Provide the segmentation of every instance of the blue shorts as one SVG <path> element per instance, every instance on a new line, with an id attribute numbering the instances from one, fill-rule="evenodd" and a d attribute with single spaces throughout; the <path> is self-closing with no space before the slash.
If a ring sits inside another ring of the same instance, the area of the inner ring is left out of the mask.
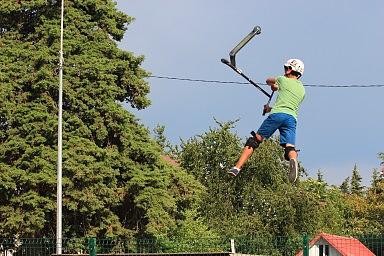
<path id="1" fill-rule="evenodd" d="M 274 132 L 278 129 L 280 133 L 280 145 L 290 144 L 295 145 L 296 126 L 297 122 L 293 115 L 282 113 L 273 113 L 268 116 L 264 121 L 257 132 L 260 135 L 265 139 L 270 138 Z"/>

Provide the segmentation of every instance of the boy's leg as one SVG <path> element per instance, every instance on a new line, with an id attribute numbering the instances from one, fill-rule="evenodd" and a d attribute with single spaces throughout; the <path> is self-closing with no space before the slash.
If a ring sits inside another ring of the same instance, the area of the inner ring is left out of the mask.
<path id="1" fill-rule="evenodd" d="M 295 150 L 295 145 L 291 144 L 281 144 L 281 145 L 284 149 L 284 159 L 288 161 L 293 158 L 296 159 L 297 159 L 298 155 L 296 149 Z"/>
<path id="2" fill-rule="evenodd" d="M 287 114 L 285 117 L 285 121 L 284 121 L 282 126 L 279 128 L 280 134 L 280 143 L 284 148 L 285 154 L 284 152 L 284 157 L 289 163 L 290 170 L 288 176 L 289 179 L 292 183 L 295 182 L 298 176 L 298 169 L 297 152 L 295 148 L 296 128 L 297 121 L 296 120 L 293 116 Z"/>
<path id="3" fill-rule="evenodd" d="M 241 155 L 235 166 L 231 168 L 228 172 L 229 174 L 233 176 L 237 176 L 245 163 L 248 160 L 255 150 L 263 140 L 263 138 L 260 134 L 256 133 L 252 137 L 248 138 L 248 139 L 243 150 Z"/>
<path id="4" fill-rule="evenodd" d="M 263 137 L 257 133 L 256 133 L 254 137 L 249 138 L 248 140 L 252 138 L 257 144 L 257 146 L 253 147 L 251 144 L 250 146 L 246 145 L 243 149 L 242 153 L 238 161 L 235 166 L 236 168 L 241 169 L 242 167 L 252 154 L 255 148 L 263 141 Z"/>
<path id="5" fill-rule="evenodd" d="M 251 132 L 252 136 L 247 141 L 240 157 L 235 166 L 230 169 L 228 173 L 233 176 L 235 176 L 238 174 L 245 163 L 247 161 L 254 151 L 264 139 L 268 139 L 278 128 L 280 124 L 280 120 L 276 114 L 271 114 L 265 119 L 260 127 L 257 132 L 258 133 Z"/>
<path id="6" fill-rule="evenodd" d="M 285 150 L 285 159 L 289 161 L 289 165 L 290 171 L 288 175 L 290 182 L 294 183 L 296 180 L 298 176 L 298 170 L 299 170 L 297 158 L 297 153 L 293 144 L 287 144 Z"/>

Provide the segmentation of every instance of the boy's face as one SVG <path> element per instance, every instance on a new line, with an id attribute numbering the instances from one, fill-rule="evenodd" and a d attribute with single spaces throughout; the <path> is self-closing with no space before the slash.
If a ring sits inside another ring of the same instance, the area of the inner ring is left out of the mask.
<path id="1" fill-rule="evenodd" d="M 288 66 L 284 66 L 284 74 L 287 75 L 291 73 L 292 69 L 292 68 Z"/>

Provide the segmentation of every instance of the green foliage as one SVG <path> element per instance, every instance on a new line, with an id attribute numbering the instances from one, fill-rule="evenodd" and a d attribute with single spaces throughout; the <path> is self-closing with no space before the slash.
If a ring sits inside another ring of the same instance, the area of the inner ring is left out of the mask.
<path id="1" fill-rule="evenodd" d="M 266 237 L 265 247 L 271 247 L 277 237 L 291 237 L 291 240 L 282 242 L 283 247 L 296 246 L 298 237 L 304 233 L 312 235 L 321 231 L 342 234 L 384 233 L 384 188 L 383 177 L 375 173 L 371 187 L 365 195 L 356 164 L 350 177 L 338 188 L 328 185 L 319 170 L 317 180 L 309 179 L 290 184 L 286 176 L 288 167 L 276 137 L 261 144 L 236 178 L 229 177 L 226 172 L 237 160 L 244 144 L 241 138 L 231 132 L 236 122 L 216 123 L 218 127 L 182 142 L 179 148 L 171 146 L 166 139 L 163 126 L 157 126 L 155 140 L 151 139 L 148 130 L 140 124 L 136 118 L 122 106 L 126 103 L 139 110 L 149 106 L 149 86 L 145 79 L 150 74 L 141 68 L 144 57 L 119 49 L 116 45 L 133 19 L 117 9 L 113 0 L 65 0 L 64 58 L 63 179 L 64 237 L 144 237 L 160 241 L 160 248 L 180 251 L 197 249 L 203 242 L 195 237 L 215 242 L 211 249 L 223 248 L 219 237 Z M 60 2 L 53 0 L 14 1 L 4 0 L 0 5 L 0 236 L 55 237 L 54 225 L 56 216 L 56 179 L 58 108 L 58 59 L 60 31 Z M 163 154 L 177 156 L 180 166 L 167 162 Z M 178 240 L 177 249 L 170 244 L 176 236 Z M 384 154 L 379 152 L 379 159 L 384 160 Z M 306 170 L 301 166 L 301 177 Z"/>
<path id="2" fill-rule="evenodd" d="M 220 245 L 221 241 L 220 236 L 213 231 L 206 225 L 204 220 L 198 213 L 197 208 L 191 210 L 187 210 L 184 215 L 184 219 L 179 221 L 177 226 L 171 236 L 162 240 L 163 245 L 165 246 L 167 251 L 176 252 L 196 252 L 201 251 L 208 252 L 221 250 Z"/>
<path id="3" fill-rule="evenodd" d="M 362 183 L 362 178 L 360 174 L 356 164 L 355 164 L 354 168 L 352 172 L 351 181 L 351 192 L 352 194 L 361 195 L 363 194 L 363 189 L 365 188 L 361 185 Z"/>
<path id="4" fill-rule="evenodd" d="M 216 234 L 211 230 L 209 228 L 204 222 L 203 218 L 198 215 L 198 212 L 196 208 L 192 210 L 187 210 L 185 214 L 185 219 L 179 221 L 179 225 L 178 227 L 175 231 L 173 235 L 175 237 L 180 238 L 178 239 L 183 239 L 187 242 L 190 239 L 197 238 L 195 237 L 200 237 L 208 239 L 214 239 L 218 238 L 218 235 Z"/>
<path id="5" fill-rule="evenodd" d="M 265 141 L 254 153 L 237 177 L 229 177 L 226 172 L 236 161 L 241 152 L 242 144 L 241 139 L 230 131 L 236 122 L 221 123 L 216 121 L 218 128 L 211 128 L 206 132 L 183 142 L 179 156 L 181 166 L 196 177 L 207 189 L 207 193 L 201 204 L 200 214 L 204 217 L 208 226 L 214 231 L 221 234 L 229 234 L 234 237 L 242 236 L 265 237 L 298 237 L 303 234 L 315 235 L 322 232 L 344 235 L 360 235 L 370 230 L 371 234 L 380 230 L 381 217 L 374 219 L 370 216 L 381 214 L 382 206 L 367 205 L 367 201 L 361 185 L 361 178 L 355 165 L 353 174 L 354 184 L 347 179 L 343 187 L 330 186 L 324 181 L 320 170 L 317 180 L 310 179 L 300 181 L 295 185 L 289 184 L 286 177 L 287 167 L 282 157 L 283 153 L 281 148 L 275 139 Z M 372 197 L 375 203 L 380 197 Z M 349 193 L 353 186 L 353 194 Z M 305 172 L 302 166 L 301 173 Z"/>
<path id="6" fill-rule="evenodd" d="M 317 172 L 317 181 L 322 182 L 324 182 L 324 175 L 321 171 L 320 168 Z"/>
<path id="7" fill-rule="evenodd" d="M 376 168 L 374 169 L 373 169 L 372 173 L 371 188 L 372 189 L 376 190 L 378 186 L 378 184 L 381 180 L 380 174 L 378 170 Z"/>
<path id="8" fill-rule="evenodd" d="M 302 221 L 305 220 L 305 224 L 299 224 L 298 226 L 304 230 L 302 231 L 308 230 L 307 234 L 316 234 L 321 231 L 324 232 L 340 234 L 343 233 L 344 217 L 344 213 L 346 206 L 343 201 L 344 198 L 342 193 L 338 188 L 328 185 L 323 181 L 308 179 L 300 184 L 301 189 L 304 190 L 299 194 L 302 194 L 303 206 L 300 210 Z"/>
<path id="9" fill-rule="evenodd" d="M 231 165 L 235 163 L 241 152 L 243 145 L 240 138 L 230 131 L 235 122 L 220 123 L 216 122 L 218 127 L 182 143 L 179 158 L 182 167 L 195 176 L 201 183 L 207 187 L 207 194 L 203 199 L 201 206 L 201 213 L 206 219 L 209 226 L 221 234 L 264 236 L 296 236 L 302 227 L 301 221 L 305 222 L 303 214 L 310 213 L 313 209 L 306 204 L 311 204 L 310 197 L 303 196 L 304 191 L 300 190 L 288 183 L 286 175 L 288 168 L 283 158 L 283 150 L 275 139 L 265 141 L 257 149 L 236 178 L 229 177 L 227 173 Z M 313 223 L 304 223 L 309 227 Z M 314 219 L 308 217 L 308 222 Z"/>
<path id="10" fill-rule="evenodd" d="M 371 187 L 367 189 L 366 193 L 362 193 L 362 187 L 359 182 L 361 178 L 358 173 L 357 167 L 355 166 L 352 174 L 355 175 L 355 183 L 351 182 L 351 191 L 350 195 L 345 195 L 344 201 L 347 205 L 345 213 L 345 222 L 344 226 L 345 233 L 362 236 L 368 234 L 378 234 L 383 233 L 384 220 L 382 216 L 384 216 L 384 199 L 383 195 L 384 189 L 384 179 L 379 176 L 377 170 L 373 170 Z M 355 190 L 352 190 L 353 185 Z"/>
<path id="11" fill-rule="evenodd" d="M 382 152 L 378 153 L 379 160 L 380 158 L 383 163 L 384 161 L 384 152 Z"/>
<path id="12" fill-rule="evenodd" d="M 165 134 L 165 126 L 161 125 L 157 125 L 153 130 L 154 134 L 154 137 L 156 142 L 160 147 L 165 154 L 172 158 L 177 158 L 177 154 L 179 150 L 178 145 L 172 145 L 168 140 Z"/>
<path id="13" fill-rule="evenodd" d="M 349 193 L 351 192 L 350 185 L 350 179 L 348 176 L 342 183 L 340 186 L 340 190 L 344 193 Z"/>
<path id="14" fill-rule="evenodd" d="M 155 134 L 155 139 L 158 145 L 164 150 L 166 148 L 167 144 L 167 139 L 165 135 L 165 126 L 163 126 L 157 125 L 153 130 Z"/>
<path id="15" fill-rule="evenodd" d="M 369 228 L 364 232 L 371 234 L 384 233 L 384 175 L 379 174 L 379 173 L 376 169 L 373 170 L 372 181 L 371 187 L 368 189 L 367 196 L 368 209 L 365 217 L 369 220 Z M 383 153 L 379 153 L 379 158 L 383 161 Z"/>
<path id="16" fill-rule="evenodd" d="M 121 40 L 132 18 L 116 10 L 116 3 L 111 0 L 65 0 L 63 123 L 63 219 L 64 237 L 87 236 L 121 236 L 128 237 L 145 233 L 150 236 L 161 236 L 172 230 L 183 216 L 183 212 L 193 206 L 203 188 L 194 178 L 179 168 L 170 165 L 161 159 L 161 149 L 150 137 L 148 130 L 138 123 L 137 119 L 124 108 L 122 102 L 140 110 L 151 104 L 147 96 L 150 87 L 144 79 L 150 74 L 140 67 L 144 58 L 118 48 L 117 41 Z M 55 236 L 56 200 L 56 176 L 58 109 L 58 60 L 60 45 L 60 1 L 37 0 L 33 1 L 2 1 L 0 5 L 0 180 L 0 235 L 5 236 Z"/>

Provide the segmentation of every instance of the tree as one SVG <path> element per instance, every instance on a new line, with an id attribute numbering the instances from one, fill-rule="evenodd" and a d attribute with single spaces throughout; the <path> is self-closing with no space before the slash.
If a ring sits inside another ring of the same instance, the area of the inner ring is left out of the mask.
<path id="1" fill-rule="evenodd" d="M 144 234 L 150 236 L 160 236 L 172 230 L 186 209 L 190 208 L 203 189 L 196 180 L 181 169 L 168 164 L 161 159 L 161 149 L 150 137 L 148 130 L 141 125 L 136 118 L 123 107 L 124 102 L 137 109 L 143 109 L 151 103 L 147 97 L 149 86 L 145 80 L 149 73 L 140 67 L 144 57 L 117 48 L 117 41 L 121 40 L 128 25 L 134 19 L 117 10 L 113 0 L 66 0 L 65 5 L 64 57 L 63 148 L 63 225 L 65 237 L 82 236 L 131 236 L 135 234 Z M 7 236 L 17 234 L 21 236 L 54 236 L 56 204 L 57 116 L 58 108 L 58 59 L 60 31 L 60 1 L 8 1 L 0 3 L 0 235 Z"/>
<path id="2" fill-rule="evenodd" d="M 231 133 L 230 130 L 233 126 L 233 122 L 223 123 L 216 122 L 221 127 L 218 129 L 211 129 L 203 135 L 196 136 L 186 141 L 182 141 L 180 152 L 178 154 L 178 158 L 182 167 L 199 180 L 207 189 L 208 193 L 202 202 L 202 211 L 206 213 L 203 215 L 212 221 L 217 219 L 218 215 L 229 217 L 234 211 L 233 205 L 236 204 L 236 200 L 230 196 L 232 195 L 236 196 L 236 188 L 230 185 L 230 181 L 226 176 L 226 168 L 234 161 L 240 149 L 239 138 Z"/>
<path id="3" fill-rule="evenodd" d="M 165 126 L 161 125 L 157 125 L 153 130 L 155 138 L 156 143 L 159 145 L 164 153 L 172 158 L 176 158 L 177 152 L 179 151 L 178 146 L 179 145 L 172 145 L 167 138 L 165 134 Z"/>
<path id="4" fill-rule="evenodd" d="M 342 183 L 340 186 L 340 190 L 344 193 L 350 193 L 350 177 L 347 177 Z"/>
<path id="5" fill-rule="evenodd" d="M 381 165 L 380 178 L 383 179 L 384 179 L 384 153 L 379 153 L 379 158 L 381 158 L 381 162 L 382 161 L 380 165 Z"/>
<path id="6" fill-rule="evenodd" d="M 368 190 L 367 197 L 368 209 L 367 218 L 369 219 L 369 223 L 367 233 L 376 234 L 384 233 L 384 176 L 380 175 L 377 169 L 373 170 L 371 187 Z M 379 159 L 384 160 L 383 153 L 379 153 Z"/>
<path id="7" fill-rule="evenodd" d="M 322 182 L 324 182 L 324 175 L 321 171 L 320 168 L 317 172 L 317 181 Z"/>
<path id="8" fill-rule="evenodd" d="M 288 183 L 286 177 L 287 167 L 282 157 L 282 150 L 276 139 L 267 140 L 257 148 L 238 176 L 234 178 L 228 176 L 226 172 L 237 159 L 243 146 L 240 138 L 231 132 L 235 122 L 220 123 L 216 121 L 217 128 L 211 128 L 207 131 L 182 143 L 178 159 L 182 167 L 195 176 L 207 189 L 207 193 L 203 198 L 200 209 L 200 214 L 205 220 L 205 224 L 209 226 L 214 232 L 233 237 L 242 236 L 261 236 L 265 238 L 287 237 L 298 238 L 304 233 L 314 235 L 320 232 L 326 232 L 344 235 L 360 235 L 369 230 L 373 232 L 380 230 L 379 226 L 381 219 L 369 217 L 381 213 L 381 208 L 374 208 L 368 205 L 362 192 L 361 179 L 356 165 L 353 174 L 353 184 L 348 177 L 340 188 L 328 185 L 319 174 L 317 180 L 313 179 L 302 180 L 294 185 Z M 350 193 L 352 185 L 354 193 Z"/>
<path id="9" fill-rule="evenodd" d="M 164 151 L 167 146 L 167 139 L 165 135 L 165 126 L 163 126 L 157 125 L 153 130 L 155 134 L 155 139 L 157 143 Z"/>
<path id="10" fill-rule="evenodd" d="M 373 168 L 372 175 L 371 185 L 370 189 L 374 190 L 374 191 L 378 189 L 378 184 L 381 180 L 380 174 L 378 170 L 375 168 L 374 170 Z"/>
<path id="11" fill-rule="evenodd" d="M 345 206 L 343 194 L 336 186 L 329 186 L 326 182 L 315 180 L 310 178 L 300 183 L 300 192 L 299 194 L 302 201 L 304 201 L 298 211 L 300 215 L 298 219 L 298 227 L 302 231 L 300 232 L 315 235 L 319 232 L 337 233 L 342 234 L 345 220 L 344 217 Z M 301 203 L 298 199 L 297 201 Z"/>
<path id="12" fill-rule="evenodd" d="M 202 198 L 201 215 L 205 217 L 207 224 L 218 233 L 230 235 L 234 237 L 248 235 L 266 237 L 286 236 L 291 237 L 300 236 L 303 226 L 308 227 L 314 226 L 316 216 L 314 208 L 318 203 L 310 200 L 312 192 L 303 191 L 290 184 L 287 178 L 288 167 L 283 157 L 283 151 L 276 138 L 263 142 L 244 166 L 240 174 L 234 178 L 228 176 L 227 171 L 238 158 L 244 144 L 239 137 L 231 132 L 235 122 L 220 123 L 216 121 L 218 128 L 210 128 L 207 132 L 182 142 L 179 158 L 182 167 L 195 176 L 207 189 L 206 197 Z"/>
<path id="13" fill-rule="evenodd" d="M 384 232 L 384 179 L 377 179 L 373 186 L 368 189 L 367 198 L 368 210 L 366 218 L 368 219 L 369 223 L 367 227 L 366 233 L 373 234 L 380 234 Z"/>
<path id="14" fill-rule="evenodd" d="M 185 214 L 185 219 L 179 221 L 177 226 L 172 235 L 172 236 L 165 239 L 165 243 L 169 244 L 167 247 L 169 251 L 174 252 L 196 252 L 200 251 L 206 252 L 222 250 L 221 240 L 219 235 L 209 228 L 205 223 L 204 218 L 199 215 L 197 208 L 191 210 L 187 210 Z"/>
<path id="15" fill-rule="evenodd" d="M 355 163 L 353 170 L 352 169 L 351 184 L 351 193 L 357 195 L 362 195 L 363 193 L 363 189 L 365 188 L 361 185 L 362 183 L 362 178 L 359 172 L 357 165 Z"/>

